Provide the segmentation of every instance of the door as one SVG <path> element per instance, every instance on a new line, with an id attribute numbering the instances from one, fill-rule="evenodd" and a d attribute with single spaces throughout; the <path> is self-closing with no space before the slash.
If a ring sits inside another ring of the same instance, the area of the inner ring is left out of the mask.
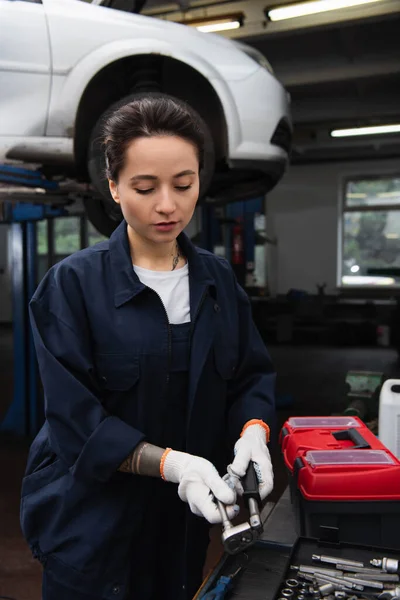
<path id="1" fill-rule="evenodd" d="M 40 0 L 31 1 L 25 0 L 0 0 L 0 136 L 44 136 L 48 110 L 50 89 L 51 65 L 48 28 L 44 8 Z"/>

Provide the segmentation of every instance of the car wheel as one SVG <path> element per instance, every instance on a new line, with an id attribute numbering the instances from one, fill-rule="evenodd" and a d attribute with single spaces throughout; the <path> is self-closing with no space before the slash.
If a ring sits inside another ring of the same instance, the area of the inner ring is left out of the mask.
<path id="1" fill-rule="evenodd" d="M 89 220 L 100 233 L 109 237 L 123 218 L 119 205 L 114 202 L 110 193 L 106 173 L 104 150 L 102 144 L 102 132 L 105 119 L 115 110 L 121 106 L 130 102 L 144 93 L 130 95 L 115 103 L 101 115 L 93 129 L 89 140 L 88 159 L 88 171 L 92 183 L 99 194 L 94 197 L 85 200 L 85 209 Z M 213 177 L 215 165 L 215 156 L 214 145 L 211 134 L 207 126 L 203 121 L 206 138 L 205 142 L 204 163 L 200 180 L 200 199 L 204 197 L 208 190 Z M 145 95 L 163 95 L 150 92 Z"/>

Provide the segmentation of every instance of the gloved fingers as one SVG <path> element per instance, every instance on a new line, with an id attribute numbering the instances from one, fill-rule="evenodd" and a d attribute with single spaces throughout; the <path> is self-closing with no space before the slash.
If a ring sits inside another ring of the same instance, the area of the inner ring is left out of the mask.
<path id="1" fill-rule="evenodd" d="M 249 463 L 251 459 L 251 454 L 252 450 L 249 444 L 240 444 L 241 439 L 236 447 L 236 453 L 233 461 L 228 469 L 228 473 L 235 475 L 239 478 L 241 478 L 245 476 Z"/>
<path id="2" fill-rule="evenodd" d="M 229 464 L 227 468 L 228 473 L 223 478 L 227 483 L 231 489 L 234 489 L 236 493 L 240 496 L 244 495 L 243 494 L 243 488 L 240 477 L 233 473 Z"/>
<path id="3" fill-rule="evenodd" d="M 216 469 L 210 470 L 205 471 L 203 479 L 204 483 L 217 499 L 227 505 L 231 505 L 235 504 L 236 500 L 236 492 L 221 478 Z"/>
<path id="4" fill-rule="evenodd" d="M 204 484 L 199 482 L 200 483 L 193 483 L 189 484 L 186 491 L 186 495 L 188 503 L 192 512 L 198 516 L 202 516 L 211 524 L 221 523 L 222 519 L 219 509 L 208 487 Z M 239 511 L 239 507 L 236 505 L 226 507 L 229 519 L 233 518 Z"/>
<path id="5" fill-rule="evenodd" d="M 233 504 L 235 505 L 225 506 L 228 518 L 230 519 L 228 520 L 233 520 L 239 513 L 240 512 L 240 508 L 239 505 L 235 504 Z"/>
<path id="6" fill-rule="evenodd" d="M 274 478 L 272 464 L 270 460 L 265 457 L 260 457 L 259 461 L 254 463 L 254 467 L 257 477 L 259 484 L 259 492 L 261 500 L 264 500 L 271 492 L 273 488 L 273 482 Z"/>

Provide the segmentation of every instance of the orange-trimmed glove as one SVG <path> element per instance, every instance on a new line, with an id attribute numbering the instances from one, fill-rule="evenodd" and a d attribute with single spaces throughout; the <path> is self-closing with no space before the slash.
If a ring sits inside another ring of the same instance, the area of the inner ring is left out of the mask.
<path id="1" fill-rule="evenodd" d="M 240 479 L 244 477 L 251 461 L 253 461 L 259 484 L 259 492 L 261 500 L 265 499 L 271 492 L 273 488 L 273 470 L 269 451 L 267 445 L 269 441 L 269 428 L 262 420 L 252 420 L 245 424 L 240 437 L 236 443 L 234 449 L 235 457 L 232 463 L 227 469 L 229 478 L 225 479 L 230 486 L 236 490 L 239 495 L 243 495 L 243 488 Z"/>
<path id="2" fill-rule="evenodd" d="M 213 496 L 225 504 L 229 519 L 233 519 L 239 513 L 239 506 L 235 504 L 236 500 L 236 493 L 220 476 L 214 465 L 206 459 L 186 453 L 167 449 L 162 457 L 160 468 L 162 478 L 167 481 L 179 484 L 178 494 L 181 499 L 189 504 L 190 509 L 195 515 L 206 518 L 212 524 L 218 523 L 222 521 L 220 513 Z"/>

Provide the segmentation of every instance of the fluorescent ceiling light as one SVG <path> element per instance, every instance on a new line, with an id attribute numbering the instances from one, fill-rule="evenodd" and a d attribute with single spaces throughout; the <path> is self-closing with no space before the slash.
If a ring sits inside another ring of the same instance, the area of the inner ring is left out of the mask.
<path id="1" fill-rule="evenodd" d="M 306 16 L 336 10 L 377 2 L 383 0 L 314 0 L 314 1 L 290 4 L 276 8 L 266 9 L 267 17 L 272 21 L 278 21 Z"/>
<path id="2" fill-rule="evenodd" d="M 228 21 L 223 21 L 206 24 L 200 25 L 193 25 L 200 31 L 206 33 L 212 33 L 221 31 L 225 31 L 232 30 L 240 28 L 241 24 L 238 20 L 226 20 Z"/>
<path id="3" fill-rule="evenodd" d="M 214 17 L 204 18 L 197 18 L 197 19 L 181 21 L 180 23 L 195 28 L 200 31 L 206 33 L 212 33 L 233 30 L 240 28 L 243 24 L 244 20 L 244 14 L 239 12 L 237 13 L 232 13 Z"/>
<path id="4" fill-rule="evenodd" d="M 383 198 L 391 198 L 400 196 L 400 190 L 396 191 L 388 192 L 382 192 L 377 194 L 378 197 Z"/>
<path id="5" fill-rule="evenodd" d="M 395 233 L 389 233 L 385 234 L 385 236 L 387 239 L 399 239 L 399 234 Z"/>
<path id="6" fill-rule="evenodd" d="M 333 130 L 330 135 L 335 138 L 360 136 L 367 135 L 378 135 L 394 133 L 400 133 L 400 124 L 393 124 L 391 125 L 372 126 L 356 128 L 346 129 Z"/>
<path id="7" fill-rule="evenodd" d="M 356 199 L 362 199 L 367 197 L 367 194 L 363 193 L 347 193 L 347 198 Z"/>
<path id="8" fill-rule="evenodd" d="M 350 276 L 342 276 L 342 285 L 360 285 L 387 286 L 391 286 L 395 284 L 395 279 L 389 277 L 367 276 L 348 275 Z"/>

